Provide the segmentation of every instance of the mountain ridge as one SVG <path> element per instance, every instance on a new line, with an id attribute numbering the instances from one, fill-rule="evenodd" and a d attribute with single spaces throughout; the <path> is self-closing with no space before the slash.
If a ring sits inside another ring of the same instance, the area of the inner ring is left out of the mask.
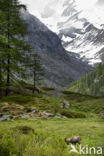
<path id="1" fill-rule="evenodd" d="M 66 14 L 66 12 L 65 9 L 62 15 L 67 16 L 68 18 L 68 20 L 62 23 L 59 23 L 59 36 L 62 41 L 63 46 L 67 51 L 71 51 L 74 53 L 80 54 L 79 55 L 81 59 L 82 57 L 83 61 L 85 61 L 87 62 L 91 65 L 95 65 L 102 62 L 103 58 L 104 48 L 103 41 L 104 43 L 104 30 L 102 26 L 101 29 L 99 29 L 87 20 L 88 19 L 82 18 L 80 16 L 80 12 L 77 11 L 74 2 L 75 4 L 74 0 L 73 3 L 68 3 L 67 6 L 66 10 L 68 10 Z M 68 41 L 67 39 L 69 38 L 70 40 Z M 100 53 L 102 50 L 102 54 Z M 70 4 L 72 5 L 69 5 Z"/>
<path id="2" fill-rule="evenodd" d="M 56 11 L 53 9 L 54 10 L 53 14 L 50 15 L 50 17 L 47 17 L 47 16 L 43 18 L 41 16 L 43 22 L 47 24 L 48 27 L 52 30 L 57 33 L 60 38 L 62 42 L 63 47 L 68 51 L 70 52 L 70 51 L 76 54 L 78 54 L 81 59 L 89 64 L 93 66 L 96 66 L 97 64 L 102 62 L 104 58 L 103 53 L 104 55 L 104 44 L 103 46 L 104 38 L 104 24 L 100 22 L 100 24 L 99 25 L 98 19 L 95 23 L 95 19 L 94 21 L 89 20 L 86 16 L 82 16 L 83 12 L 83 7 L 82 10 L 78 9 L 78 5 L 76 1 L 74 0 L 60 0 L 60 4 L 59 2 L 56 2 L 56 4 L 55 8 L 59 8 L 60 9 L 60 13 L 57 11 L 58 9 Z M 51 8 L 50 3 L 45 7 L 45 10 Z M 55 4 L 51 5 L 54 6 Z M 41 12 L 44 13 L 44 12 L 45 11 Z M 97 3 L 96 6 L 97 8 Z"/>
<path id="3" fill-rule="evenodd" d="M 83 63 L 81 59 L 77 59 L 75 55 L 71 53 L 67 53 L 63 47 L 61 43 L 61 41 L 59 37 L 45 26 L 39 19 L 32 15 L 27 12 L 22 12 L 22 17 L 26 23 L 27 24 L 29 33 L 27 37 L 26 36 L 26 41 L 30 43 L 35 49 L 37 51 L 41 58 L 41 61 L 46 72 L 45 77 L 45 84 L 48 85 L 58 87 L 63 87 L 69 84 L 74 80 L 78 79 L 85 74 L 90 72 L 93 68 L 89 66 L 85 63 Z"/>

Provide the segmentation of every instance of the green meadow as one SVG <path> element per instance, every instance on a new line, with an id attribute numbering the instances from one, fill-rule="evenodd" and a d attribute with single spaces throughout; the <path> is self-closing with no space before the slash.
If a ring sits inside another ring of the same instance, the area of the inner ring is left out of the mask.
<path id="1" fill-rule="evenodd" d="M 0 101 L 0 108 L 3 110 L 2 104 L 9 102 L 9 107 L 3 112 L 12 112 L 15 105 L 15 113 L 19 114 L 19 112 L 16 108 L 17 104 L 23 107 L 29 111 L 28 109 L 34 107 L 38 108 L 39 111 L 47 111 L 47 112 L 64 114 L 64 117 L 44 118 L 32 117 L 27 119 L 23 119 L 19 118 L 14 120 L 0 122 L 0 156 L 69 156 L 84 155 L 76 153 L 71 152 L 70 154 L 71 148 L 71 144 L 67 145 L 65 142 L 65 137 L 70 138 L 74 136 L 81 136 L 82 140 L 81 141 L 81 146 L 84 147 L 88 146 L 89 147 L 95 147 L 97 153 L 97 149 L 100 146 L 104 150 L 104 119 L 101 117 L 100 112 L 102 112 L 104 107 L 103 100 L 104 102 L 104 98 L 100 97 L 101 98 L 90 97 L 92 96 L 86 96 L 69 92 L 64 92 L 64 97 L 57 97 L 48 95 L 44 95 L 40 94 L 34 96 L 32 95 L 12 95 L 5 98 Z M 64 110 L 60 107 L 60 103 L 65 99 L 70 102 L 70 108 Z M 79 146 L 77 143 L 75 146 L 79 152 Z M 84 149 L 85 154 L 87 149 Z M 94 155 L 98 155 L 96 152 Z M 103 150 L 102 156 L 104 155 Z M 91 155 L 93 155 L 93 150 Z"/>

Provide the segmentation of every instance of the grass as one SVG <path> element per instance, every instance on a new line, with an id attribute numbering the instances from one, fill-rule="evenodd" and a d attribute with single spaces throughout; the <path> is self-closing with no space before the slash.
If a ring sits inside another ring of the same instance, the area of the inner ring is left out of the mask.
<path id="1" fill-rule="evenodd" d="M 44 96 L 40 94 L 35 94 L 37 95 L 13 95 L 6 97 L 2 98 L 0 101 L 0 107 L 1 105 L 0 111 L 5 104 L 6 103 L 10 104 L 9 105 L 8 110 L 5 111 L 11 112 L 14 105 L 14 112 L 15 110 L 17 111 L 15 106 L 18 104 L 18 105 L 23 106 L 24 106 L 25 111 L 26 109 L 28 110 L 32 108 L 30 107 L 36 107 L 38 110 L 51 112 L 53 113 L 57 113 L 60 109 L 60 105 L 63 101 L 63 98 L 53 97 L 44 95 Z"/>
<path id="2" fill-rule="evenodd" d="M 3 103 L 8 102 L 12 107 L 12 105 L 15 106 L 17 104 L 24 106 L 27 110 L 28 109 L 33 106 L 40 110 L 44 110 L 46 111 L 55 113 L 60 112 L 60 105 L 64 100 L 65 99 L 70 102 L 70 107 L 68 111 L 71 112 L 71 111 L 74 112 L 78 113 L 82 112 L 87 113 L 95 113 L 99 114 L 104 111 L 104 97 L 99 97 L 87 96 L 76 93 L 68 92 L 69 91 L 64 91 L 64 97 L 60 97 L 50 96 L 46 94 L 46 95 L 39 94 L 31 95 L 13 95 L 6 97 L 5 97 L 0 100 L 0 107 Z"/>
<path id="3" fill-rule="evenodd" d="M 99 114 L 99 113 L 104 111 L 104 97 L 95 97 L 87 95 L 83 95 L 78 93 L 68 92 L 70 91 L 66 91 L 62 92 L 65 94 L 66 101 L 67 99 L 70 103 L 72 111 L 73 110 L 80 111 L 88 113 L 95 113 Z"/>
<path id="4" fill-rule="evenodd" d="M 82 141 L 81 143 L 83 147 L 87 145 L 86 144 L 90 147 L 96 147 L 96 148 L 100 146 L 104 148 L 104 143 L 103 139 L 104 133 L 103 128 L 104 130 L 104 125 L 102 120 L 97 118 L 93 119 L 90 118 L 86 119 L 65 119 L 39 120 L 35 121 L 27 120 L 28 121 L 21 120 L 6 122 L 2 122 L 0 125 L 0 137 L 1 143 L 2 143 L 3 140 L 3 144 L 2 144 L 0 144 L 1 156 L 3 156 L 4 152 L 5 152 L 5 156 L 30 156 L 71 156 L 79 155 L 74 153 L 70 154 L 70 146 L 65 144 L 64 139 L 66 137 L 70 137 L 78 135 L 82 137 Z M 31 132 L 30 134 L 27 133 L 25 134 L 20 131 L 18 131 L 18 127 L 21 128 L 22 126 L 26 126 L 26 130 L 29 126 L 31 131 L 31 129 L 33 130 L 34 128 L 34 133 Z M 8 151 L 7 155 L 6 154 L 5 150 Z M 17 132 L 16 130 L 17 127 Z M 78 149 L 78 144 L 77 147 Z"/>
<path id="5" fill-rule="evenodd" d="M 76 156 L 79 154 L 70 153 L 71 147 L 65 143 L 64 138 L 66 137 L 70 138 L 74 136 L 81 136 L 82 140 L 81 143 L 82 147 L 86 147 L 86 143 L 89 147 L 94 147 L 96 148 L 100 146 L 104 149 L 104 120 L 100 117 L 100 113 L 104 111 L 104 97 L 95 97 L 78 94 L 64 91 L 64 96 L 60 97 L 50 96 L 48 89 L 48 94 L 43 94 L 45 95 L 40 94 L 30 95 L 13 95 L 5 97 L 0 100 L 0 112 L 5 111 L 3 112 L 11 114 L 13 112 L 17 113 L 22 113 L 27 110 L 27 111 L 31 111 L 32 109 L 36 108 L 41 111 L 44 111 L 54 113 L 60 113 L 70 118 L 63 118 L 43 119 L 34 120 L 36 117 L 30 118 L 28 120 L 16 119 L 18 120 L 5 121 L 0 123 L 0 156 Z M 65 110 L 59 107 L 65 99 L 69 101 L 70 105 L 69 109 Z M 76 146 L 77 150 L 79 147 L 77 144 Z M 104 156 L 104 153 L 101 155 Z"/>
<path id="6" fill-rule="evenodd" d="M 86 115 L 84 113 L 80 112 L 73 111 L 67 110 L 63 110 L 65 109 L 61 110 L 61 114 L 69 118 L 86 118 Z"/>

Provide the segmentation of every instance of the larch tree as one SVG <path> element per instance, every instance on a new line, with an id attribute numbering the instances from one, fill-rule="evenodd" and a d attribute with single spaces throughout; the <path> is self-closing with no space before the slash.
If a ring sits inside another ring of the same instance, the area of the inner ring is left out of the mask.
<path id="1" fill-rule="evenodd" d="M 6 90 L 6 97 L 9 93 L 9 88 L 11 84 L 11 80 L 12 80 L 15 78 L 16 74 L 21 73 L 24 71 L 24 61 L 26 57 L 26 51 L 31 51 L 31 46 L 25 42 L 24 38 L 27 33 L 27 27 L 22 18 L 21 17 L 21 9 L 26 9 L 26 7 L 25 6 L 20 4 L 18 0 L 0 0 L 0 39 L 0 77 L 0 84 L 2 81 L 2 70 L 6 71 L 5 72 Z"/>
<path id="2" fill-rule="evenodd" d="M 31 57 L 31 62 L 29 62 L 28 66 L 30 70 L 30 76 L 32 76 L 33 84 L 33 93 L 34 93 L 36 86 L 42 79 L 43 81 L 43 77 L 45 73 L 45 71 L 41 63 L 41 61 L 40 56 L 36 53 L 34 54 L 32 54 Z"/>

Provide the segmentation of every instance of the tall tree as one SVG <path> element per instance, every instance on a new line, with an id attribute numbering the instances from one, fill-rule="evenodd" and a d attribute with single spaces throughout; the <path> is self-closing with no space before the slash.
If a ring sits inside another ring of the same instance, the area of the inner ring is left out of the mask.
<path id="1" fill-rule="evenodd" d="M 37 85 L 43 78 L 44 72 L 44 68 L 43 68 L 40 60 L 41 60 L 39 55 L 36 53 L 34 54 L 32 54 L 31 57 L 31 62 L 29 62 L 28 66 L 30 70 L 30 76 L 32 76 L 33 82 L 33 94 L 34 92 L 36 87 L 36 83 Z"/>
<path id="2" fill-rule="evenodd" d="M 18 0 L 0 0 L 0 12 L 2 13 L 3 17 L 2 19 L 0 16 L 0 37 L 4 38 L 4 43 L 2 38 L 2 41 L 1 39 L 0 49 L 2 53 L 1 58 L 2 59 L 3 57 L 4 61 L 4 67 L 6 71 L 6 95 L 10 94 L 9 93 L 9 89 L 10 85 L 12 79 L 15 78 L 16 73 L 20 73 L 23 71 L 24 67 L 23 68 L 23 63 L 26 57 L 25 58 L 26 54 L 25 51 L 29 51 L 31 50 L 31 46 L 27 44 L 24 40 L 25 35 L 27 35 L 27 27 L 22 18 L 21 17 L 21 8 L 26 9 L 26 7 L 18 2 Z M 2 79 L 2 76 L 1 77 Z"/>
<path id="3" fill-rule="evenodd" d="M 2 97 L 2 93 L 3 83 L 3 76 L 4 70 L 3 72 L 4 66 L 3 62 L 5 55 L 4 57 L 4 53 L 3 53 L 6 46 L 6 38 L 4 34 L 5 34 L 3 30 L 4 30 L 5 24 L 5 19 L 4 21 L 5 17 L 4 13 L 0 10 L 0 97 Z M 0 7 L 1 5 L 1 0 L 0 2 Z"/>

